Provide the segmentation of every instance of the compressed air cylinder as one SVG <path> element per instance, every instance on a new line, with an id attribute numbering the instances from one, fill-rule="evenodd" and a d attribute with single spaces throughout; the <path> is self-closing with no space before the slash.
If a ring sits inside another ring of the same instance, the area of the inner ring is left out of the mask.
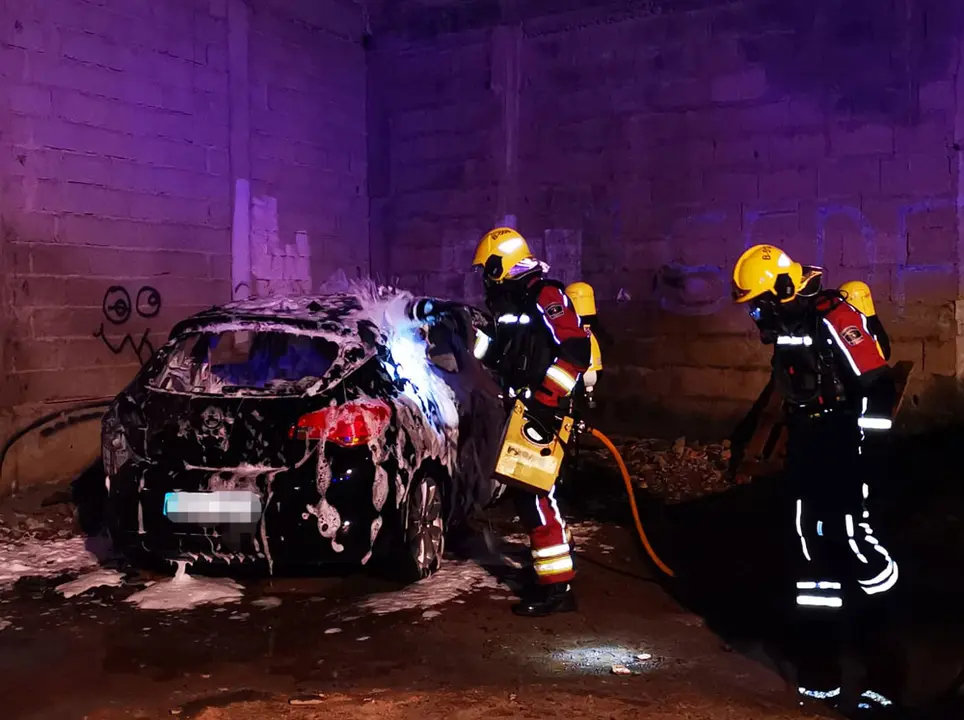
<path id="1" fill-rule="evenodd" d="M 593 288 L 586 282 L 576 282 L 569 285 L 566 289 L 566 293 L 572 302 L 575 310 L 590 333 L 591 349 L 591 360 L 590 367 L 583 377 L 587 391 L 591 392 L 597 380 L 597 373 L 603 369 L 601 350 L 597 339 L 592 330 L 592 324 L 596 317 L 596 308 Z"/>

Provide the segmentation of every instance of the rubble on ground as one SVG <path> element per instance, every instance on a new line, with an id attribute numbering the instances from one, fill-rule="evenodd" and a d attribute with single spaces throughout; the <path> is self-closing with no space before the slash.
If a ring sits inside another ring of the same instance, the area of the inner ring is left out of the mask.
<path id="1" fill-rule="evenodd" d="M 736 484 L 730 473 L 731 451 L 730 443 L 727 439 L 719 443 L 703 444 L 681 437 L 673 441 L 653 439 L 616 438 L 612 439 L 622 455 L 634 484 L 647 486 L 653 494 L 668 503 L 678 503 L 726 491 Z M 614 465 L 608 451 L 604 448 L 588 450 L 594 456 L 593 460 L 608 466 Z"/>
<path id="2" fill-rule="evenodd" d="M 24 542 L 34 540 L 50 540 L 71 538 L 77 534 L 75 510 L 72 504 L 69 492 L 49 486 L 37 486 L 27 488 L 13 496 L 5 497 L 0 505 L 0 542 Z"/>

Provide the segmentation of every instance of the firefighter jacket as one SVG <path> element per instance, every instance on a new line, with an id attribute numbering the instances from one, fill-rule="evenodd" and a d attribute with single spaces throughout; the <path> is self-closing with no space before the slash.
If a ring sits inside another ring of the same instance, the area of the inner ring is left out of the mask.
<path id="1" fill-rule="evenodd" d="M 561 283 L 537 275 L 533 278 L 511 281 L 516 286 L 497 293 L 491 293 L 487 301 L 494 318 L 491 326 L 477 332 L 475 355 L 498 374 L 511 396 L 519 395 L 524 399 L 532 399 L 545 406 L 555 408 L 572 393 L 582 373 L 588 370 L 591 360 L 590 333 L 583 325 Z"/>
<path id="2" fill-rule="evenodd" d="M 889 429 L 894 399 L 894 384 L 880 346 L 890 347 L 882 325 L 876 321 L 872 330 L 866 317 L 834 291 L 824 291 L 814 297 L 801 301 L 806 303 L 799 312 L 775 326 L 760 327 L 763 342 L 775 344 L 772 362 L 775 383 L 785 399 L 788 412 L 794 415 L 813 416 L 829 410 L 856 414 L 861 428 Z"/>

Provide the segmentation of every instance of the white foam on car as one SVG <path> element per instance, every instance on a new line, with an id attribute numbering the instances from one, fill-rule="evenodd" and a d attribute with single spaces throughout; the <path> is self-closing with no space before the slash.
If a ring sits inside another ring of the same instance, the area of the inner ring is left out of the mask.
<path id="1" fill-rule="evenodd" d="M 41 540 L 35 539 L 14 543 L 0 543 L 0 590 L 10 589 L 20 578 L 29 577 L 47 578 L 74 572 L 78 572 L 98 565 L 98 557 L 87 548 L 87 538 L 71 538 L 58 540 Z"/>
<path id="2" fill-rule="evenodd" d="M 356 614 L 370 614 L 379 616 L 409 610 L 420 610 L 425 611 L 442 605 L 462 596 L 484 589 L 500 589 L 505 587 L 500 583 L 482 567 L 471 561 L 451 561 L 443 564 L 439 571 L 429 578 L 397 591 L 373 595 L 355 604 L 350 610 Z"/>
<path id="3" fill-rule="evenodd" d="M 92 572 L 84 574 L 71 581 L 58 585 L 55 589 L 66 598 L 71 598 L 99 587 L 120 587 L 124 581 L 124 575 L 117 570 L 102 568 Z"/>
<path id="4" fill-rule="evenodd" d="M 179 611 L 189 610 L 202 605 L 220 605 L 238 602 L 243 598 L 243 587 L 233 580 L 226 578 L 212 578 L 191 576 L 187 574 L 188 561 L 178 560 L 176 573 L 173 578 L 157 582 L 127 598 L 125 602 L 133 604 L 144 610 Z"/>

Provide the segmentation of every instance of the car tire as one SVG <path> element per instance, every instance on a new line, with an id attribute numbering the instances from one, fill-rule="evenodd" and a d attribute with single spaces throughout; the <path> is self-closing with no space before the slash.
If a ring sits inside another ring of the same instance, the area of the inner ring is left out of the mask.
<path id="1" fill-rule="evenodd" d="M 428 578 L 441 567 L 445 544 L 445 521 L 442 485 L 436 477 L 437 473 L 430 470 L 417 474 L 409 487 L 405 501 L 400 509 L 401 539 L 401 567 L 403 578 L 409 582 L 415 582 Z"/>

